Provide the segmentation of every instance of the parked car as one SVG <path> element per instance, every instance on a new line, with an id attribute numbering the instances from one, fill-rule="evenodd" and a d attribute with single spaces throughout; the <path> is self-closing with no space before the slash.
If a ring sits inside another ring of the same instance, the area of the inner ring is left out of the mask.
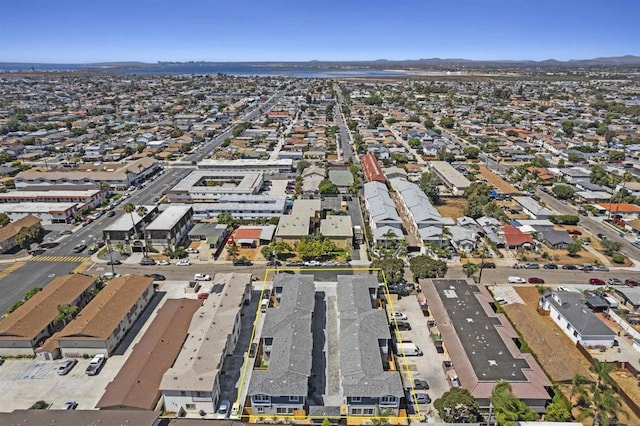
<path id="1" fill-rule="evenodd" d="M 634 287 L 636 286 L 640 286 L 640 281 L 633 279 L 626 279 L 625 281 L 625 285 Z"/>
<path id="2" fill-rule="evenodd" d="M 77 363 L 77 359 L 73 358 L 71 358 L 66 360 L 58 367 L 57 372 L 58 375 L 65 375 L 69 373 Z"/>
<path id="3" fill-rule="evenodd" d="M 567 265 L 562 265 L 562 269 L 567 270 L 576 270 L 579 268 L 575 265 L 569 264 L 565 264 Z"/>
<path id="4" fill-rule="evenodd" d="M 104 364 L 106 360 L 106 359 L 104 354 L 100 354 L 93 357 L 85 371 L 86 374 L 91 376 L 99 374 L 100 371 Z"/>
<path id="5" fill-rule="evenodd" d="M 558 265 L 553 263 L 548 263 L 543 266 L 545 270 L 546 269 L 558 269 Z"/>
<path id="6" fill-rule="evenodd" d="M 427 404 L 431 402 L 431 399 L 428 394 L 424 393 L 413 393 L 409 392 L 408 394 L 407 392 L 407 401 L 410 405 L 415 403 L 420 404 Z"/>
<path id="7" fill-rule="evenodd" d="M 624 283 L 621 279 L 615 278 L 609 278 L 608 280 L 608 284 L 611 285 L 624 285 Z"/>
<path id="8" fill-rule="evenodd" d="M 170 265 L 170 261 L 168 260 L 161 260 L 157 262 L 157 265 L 164 266 Z"/>
<path id="9" fill-rule="evenodd" d="M 112 217 L 116 215 L 116 212 L 114 210 L 110 210 L 107 214 L 107 217 Z"/>
<path id="10" fill-rule="evenodd" d="M 233 266 L 250 266 L 254 264 L 246 258 L 241 258 L 233 261 Z"/>
<path id="11" fill-rule="evenodd" d="M 163 275 L 155 273 L 150 274 L 148 275 L 153 278 L 156 281 L 165 281 L 166 279 L 167 278 Z"/>
<path id="12" fill-rule="evenodd" d="M 121 265 L 122 263 L 121 261 L 117 259 L 113 259 L 106 262 L 107 265 Z"/>
<path id="13" fill-rule="evenodd" d="M 391 325 L 392 330 L 393 328 L 397 327 L 398 330 L 403 331 L 407 331 L 412 329 L 410 323 L 405 321 L 398 321 L 394 324 L 393 322 Z"/>
<path id="14" fill-rule="evenodd" d="M 304 262 L 298 261 L 291 261 L 285 263 L 285 266 L 293 267 L 297 267 L 304 266 Z"/>
<path id="15" fill-rule="evenodd" d="M 268 267 L 275 267 L 280 266 L 283 264 L 279 261 L 275 260 L 271 260 L 265 265 Z"/>
<path id="16" fill-rule="evenodd" d="M 508 279 L 508 283 L 515 284 L 522 284 L 526 283 L 526 280 L 524 278 L 517 276 L 509 276 Z"/>
<path id="17" fill-rule="evenodd" d="M 223 400 L 217 410 L 216 415 L 218 419 L 224 419 L 228 417 L 229 415 L 230 406 L 230 402 L 227 400 Z"/>
<path id="18" fill-rule="evenodd" d="M 539 269 L 540 267 L 538 263 L 525 263 L 523 266 L 523 268 L 528 269 Z"/>
<path id="19" fill-rule="evenodd" d="M 197 249 L 192 248 L 188 248 L 184 251 L 186 251 L 186 253 L 191 254 L 199 254 L 199 250 Z"/>
<path id="20" fill-rule="evenodd" d="M 544 279 L 537 277 L 532 277 L 528 278 L 528 283 L 533 284 L 543 284 L 545 283 Z"/>
<path id="21" fill-rule="evenodd" d="M 593 268 L 594 271 L 608 272 L 609 271 L 609 267 L 602 265 L 595 265 Z"/>
<path id="22" fill-rule="evenodd" d="M 304 262 L 304 266 L 309 266 L 313 267 L 316 266 L 320 266 L 321 264 L 320 262 L 315 260 L 311 260 L 311 261 Z"/>
<path id="23" fill-rule="evenodd" d="M 585 272 L 589 272 L 594 271 L 594 266 L 589 264 L 585 264 L 580 266 L 579 265 L 578 269 L 583 271 Z"/>
<path id="24" fill-rule="evenodd" d="M 607 238 L 604 234 L 600 233 L 599 234 L 598 232 L 597 237 L 602 240 L 606 240 Z"/>
<path id="25" fill-rule="evenodd" d="M 408 319 L 406 315 L 404 313 L 400 312 L 395 312 L 389 315 L 391 320 L 405 321 Z"/>
<path id="26" fill-rule="evenodd" d="M 69 401 L 65 403 L 64 403 L 61 408 L 63 410 L 74 410 L 77 408 L 78 404 L 76 401 Z"/>
<path id="27" fill-rule="evenodd" d="M 481 262 L 478 266 L 482 269 L 494 269 L 496 268 L 496 264 L 492 262 Z"/>
<path id="28" fill-rule="evenodd" d="M 231 412 L 229 418 L 233 420 L 241 420 L 242 408 L 238 402 L 236 402 L 232 405 Z"/>
<path id="29" fill-rule="evenodd" d="M 209 281 L 212 279 L 210 275 L 207 274 L 197 273 L 195 274 L 194 275 L 194 280 L 197 281 Z"/>
<path id="30" fill-rule="evenodd" d="M 413 388 L 417 390 L 429 390 L 430 388 L 428 382 L 425 380 L 418 379 L 414 379 L 413 382 Z"/>
<path id="31" fill-rule="evenodd" d="M 598 278 L 593 278 L 589 279 L 589 284 L 596 285 L 605 285 L 605 283 L 602 279 Z"/>
<path id="32" fill-rule="evenodd" d="M 258 344 L 254 342 L 250 345 L 249 356 L 250 358 L 254 358 L 255 357 L 257 352 Z"/>
<path id="33" fill-rule="evenodd" d="M 205 292 L 200 292 L 202 293 L 198 293 L 197 298 L 200 300 L 204 300 L 208 299 L 209 293 Z"/>
<path id="34" fill-rule="evenodd" d="M 576 229 L 570 229 L 566 231 L 568 232 L 567 233 L 571 235 L 575 235 L 580 236 L 582 235 L 582 232 Z"/>
<path id="35" fill-rule="evenodd" d="M 145 257 L 140 261 L 140 265 L 143 266 L 148 266 L 155 265 L 156 263 L 154 259 Z"/>
<path id="36" fill-rule="evenodd" d="M 190 266 L 191 264 L 189 260 L 179 260 L 176 264 L 176 266 Z"/>

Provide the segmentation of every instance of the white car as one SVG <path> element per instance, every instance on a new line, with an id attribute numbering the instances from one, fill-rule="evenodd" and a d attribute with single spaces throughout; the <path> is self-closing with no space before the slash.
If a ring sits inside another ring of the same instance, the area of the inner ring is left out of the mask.
<path id="1" fill-rule="evenodd" d="M 161 266 L 165 266 L 170 265 L 170 262 L 167 260 L 160 260 L 162 261 L 158 261 L 156 264 Z"/>
<path id="2" fill-rule="evenodd" d="M 188 248 L 184 251 L 186 251 L 186 253 L 191 254 L 199 254 L 199 250 L 197 249 L 192 248 Z"/>
<path id="3" fill-rule="evenodd" d="M 196 273 L 195 275 L 194 273 L 194 280 L 197 281 L 209 281 L 212 279 L 210 275 L 200 273 Z"/>
<path id="4" fill-rule="evenodd" d="M 406 315 L 404 313 L 400 312 L 395 312 L 390 315 L 390 320 L 406 321 L 408 319 Z"/>
<path id="5" fill-rule="evenodd" d="M 229 415 L 230 406 L 230 402 L 227 400 L 223 400 L 220 405 L 216 413 L 217 418 L 220 419 L 224 419 L 228 417 Z"/>
<path id="6" fill-rule="evenodd" d="M 181 260 L 176 263 L 176 266 L 189 266 L 191 265 L 190 261 L 186 260 Z"/>
<path id="7" fill-rule="evenodd" d="M 509 276 L 508 279 L 508 283 L 515 284 L 522 284 L 526 283 L 526 280 L 524 278 L 517 276 Z"/>

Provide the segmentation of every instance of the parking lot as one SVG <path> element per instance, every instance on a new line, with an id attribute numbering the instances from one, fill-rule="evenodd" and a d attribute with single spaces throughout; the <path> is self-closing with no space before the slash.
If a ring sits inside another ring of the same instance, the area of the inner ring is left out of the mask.
<path id="1" fill-rule="evenodd" d="M 426 380 L 429 384 L 430 390 L 417 390 L 416 393 L 427 393 L 433 402 L 450 389 L 449 385 L 446 381 L 442 367 L 443 358 L 441 354 L 438 354 L 429 334 L 427 322 L 430 318 L 424 316 L 415 295 L 411 295 L 398 300 L 392 299 L 394 312 L 403 312 L 407 317 L 412 329 L 405 331 L 399 331 L 404 341 L 409 340 L 416 344 L 423 352 L 423 357 L 409 357 L 399 358 L 405 388 L 410 387 L 410 378 Z M 437 414 L 430 404 L 419 404 L 420 414 L 425 415 L 430 419 L 434 419 Z"/>
<path id="2" fill-rule="evenodd" d="M 156 296 L 159 300 L 152 301 L 132 328 L 133 332 L 125 335 L 122 343 L 107 360 L 99 374 L 95 376 L 86 376 L 85 370 L 90 362 L 89 358 L 78 358 L 78 363 L 67 375 L 59 376 L 56 370 L 65 360 L 46 361 L 37 359 L 6 359 L 4 364 L 0 367 L 0 412 L 9 412 L 19 409 L 27 409 L 40 399 L 50 404 L 50 409 L 60 409 L 66 401 L 76 401 L 80 410 L 94 409 L 96 405 L 104 393 L 107 385 L 113 380 L 128 358 L 133 348 L 142 336 L 155 317 L 157 311 L 167 298 L 188 297 L 197 298 L 197 294 L 184 294 L 185 281 L 166 281 L 160 284 L 159 292 Z"/>

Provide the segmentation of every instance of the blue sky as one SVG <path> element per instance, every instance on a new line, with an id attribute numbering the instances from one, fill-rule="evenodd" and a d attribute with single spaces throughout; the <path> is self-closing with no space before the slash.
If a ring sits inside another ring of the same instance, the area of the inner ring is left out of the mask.
<path id="1" fill-rule="evenodd" d="M 575 59 L 632 54 L 640 55 L 640 0 L 395 0 L 391 1 L 369 0 L 126 0 L 0 0 L 0 61 L 66 63 L 113 61 L 186 61 L 193 60 L 226 61 L 351 60 L 442 58 L 492 59 Z"/>

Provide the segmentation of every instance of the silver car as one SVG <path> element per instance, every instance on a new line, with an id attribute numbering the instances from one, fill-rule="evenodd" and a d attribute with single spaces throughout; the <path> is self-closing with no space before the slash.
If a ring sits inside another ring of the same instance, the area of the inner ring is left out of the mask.
<path id="1" fill-rule="evenodd" d="M 57 372 L 58 375 L 65 375 L 69 373 L 77 363 L 77 359 L 73 358 L 65 361 L 58 367 Z"/>

